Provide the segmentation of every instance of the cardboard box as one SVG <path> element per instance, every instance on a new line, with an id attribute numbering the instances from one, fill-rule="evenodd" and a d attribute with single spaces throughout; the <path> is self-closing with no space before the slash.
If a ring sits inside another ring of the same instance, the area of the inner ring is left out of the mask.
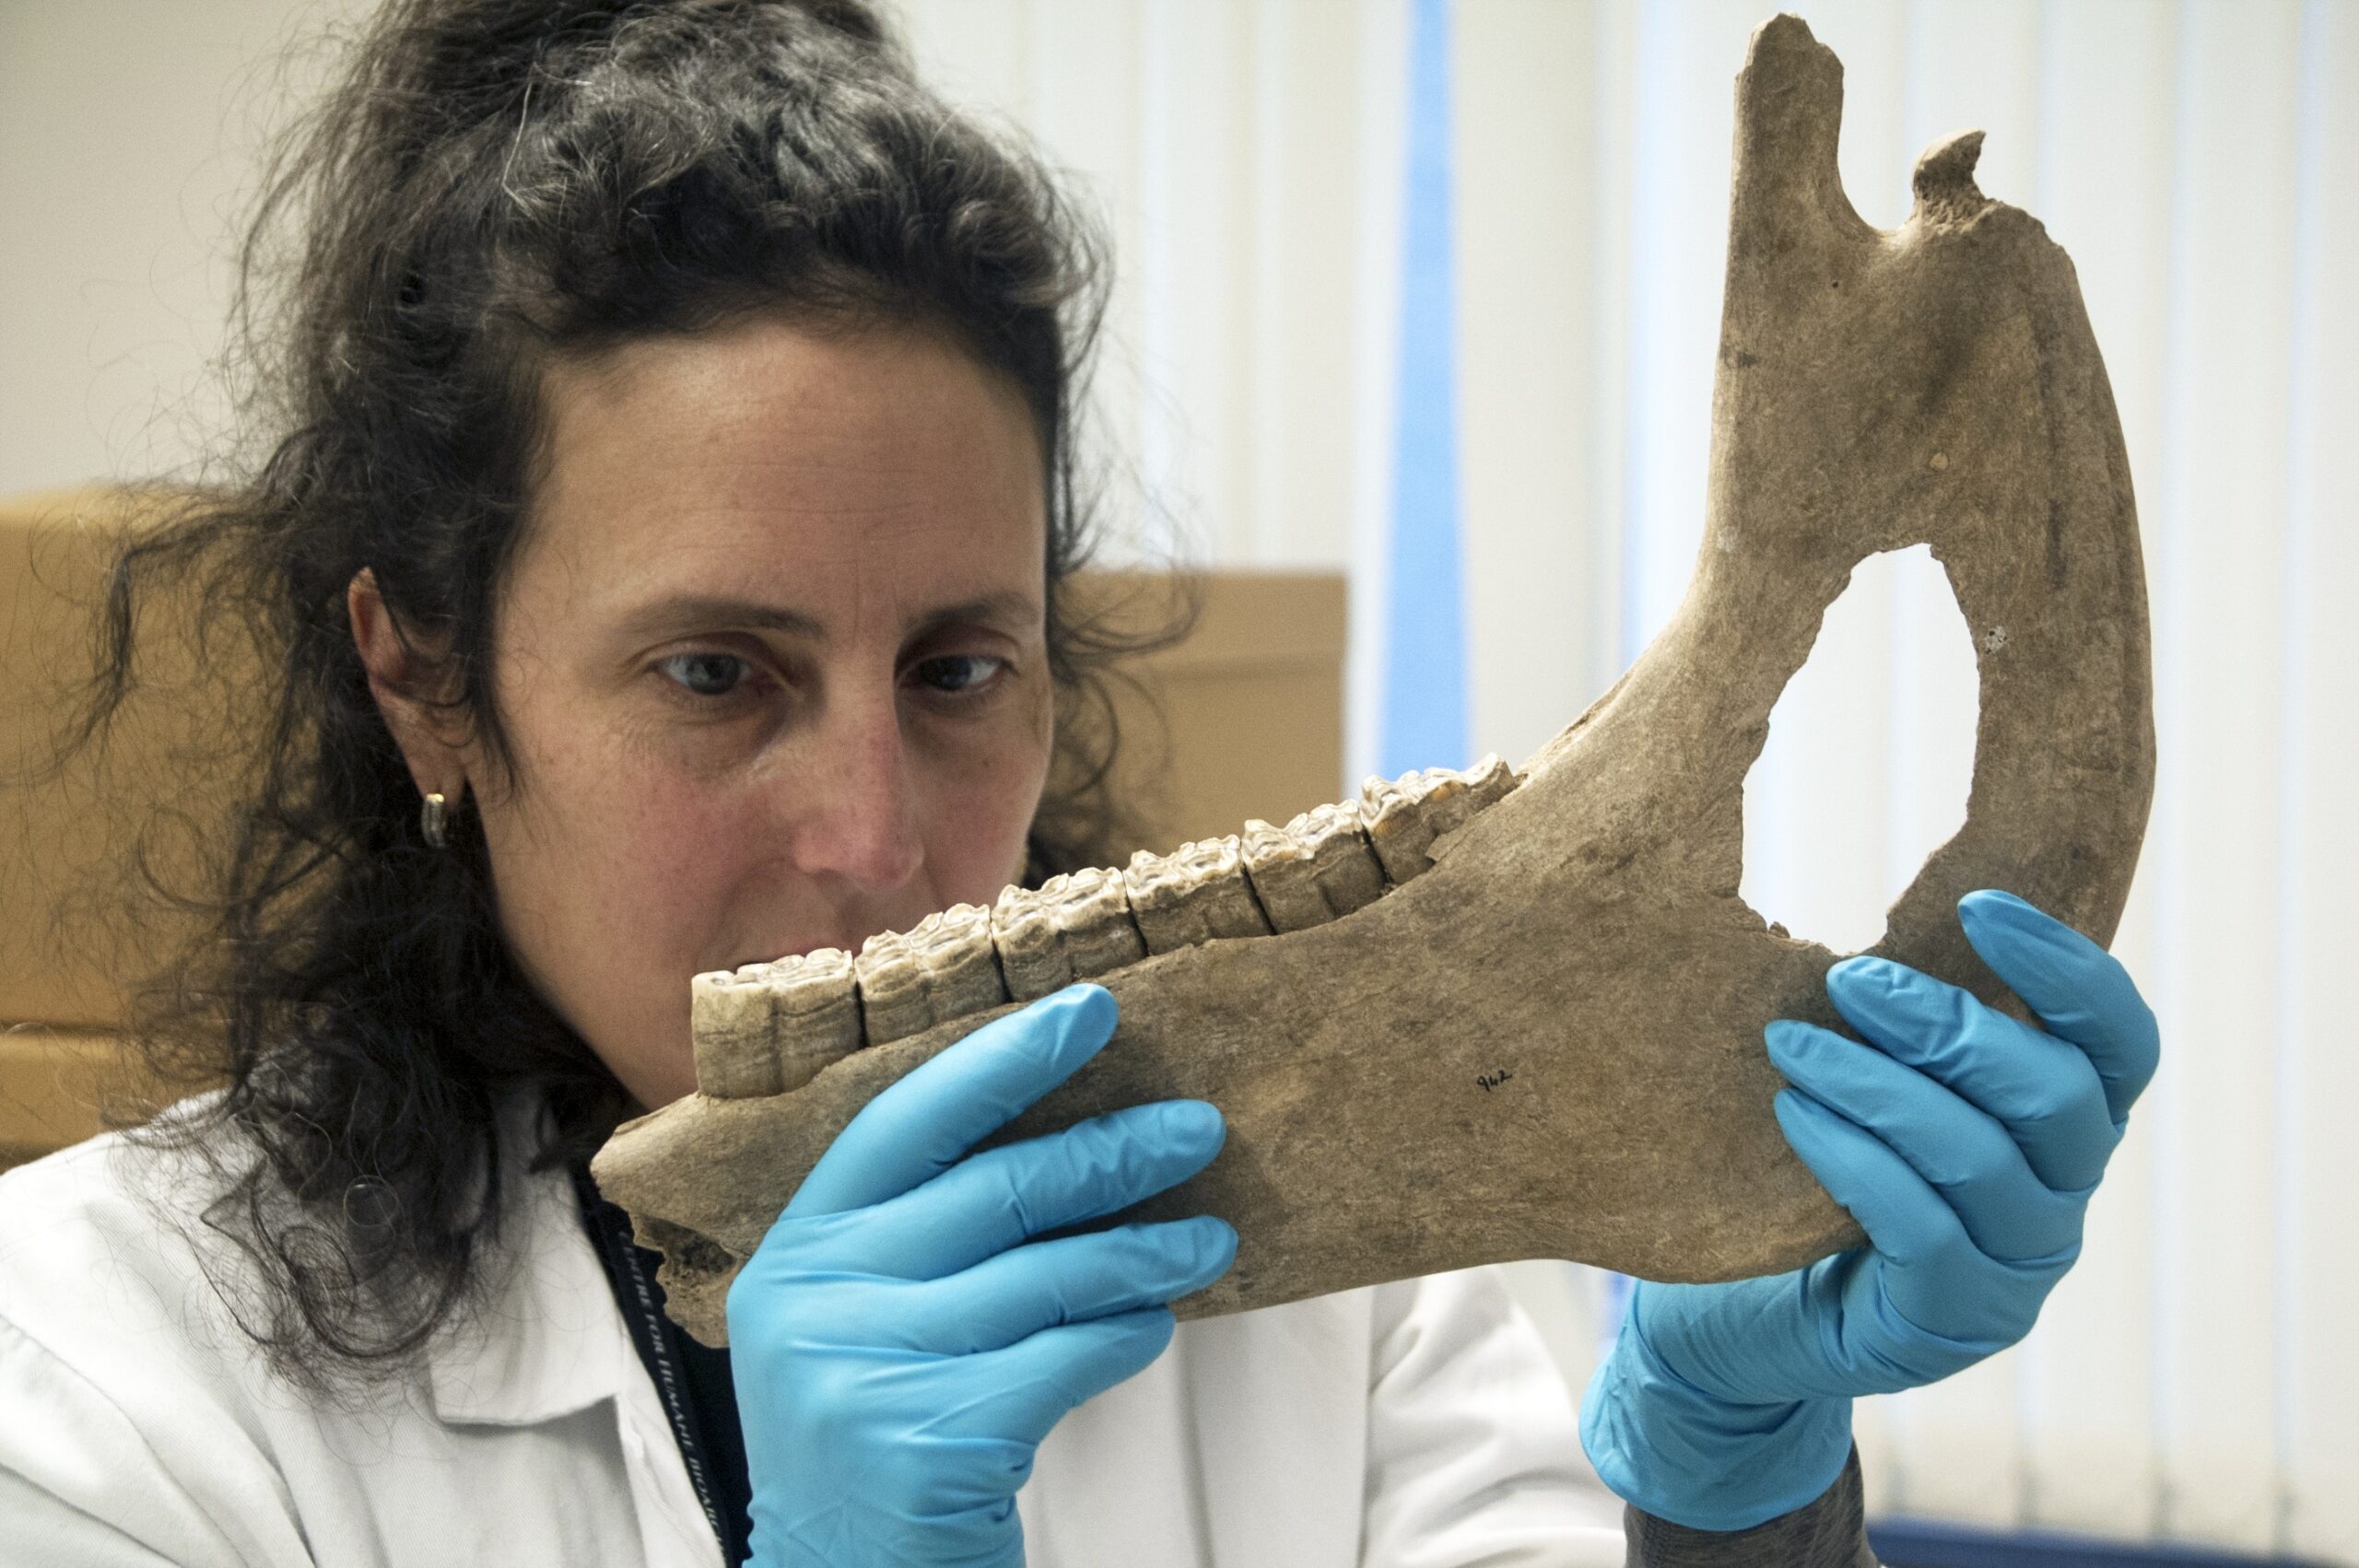
<path id="1" fill-rule="evenodd" d="M 1117 848 L 1168 849 L 1190 839 L 1235 832 L 1251 816 L 1280 823 L 1342 792 L 1345 585 L 1342 574 L 1216 572 L 1190 580 L 1199 598 L 1193 628 L 1183 641 L 1136 661 L 1137 691 L 1118 680 L 1113 686 L 1122 738 L 1116 774 L 1118 795 L 1143 822 L 1142 830 Z M 1179 590 L 1171 579 L 1132 573 L 1086 574 L 1076 591 L 1117 608 L 1116 620 L 1156 624 Z"/>

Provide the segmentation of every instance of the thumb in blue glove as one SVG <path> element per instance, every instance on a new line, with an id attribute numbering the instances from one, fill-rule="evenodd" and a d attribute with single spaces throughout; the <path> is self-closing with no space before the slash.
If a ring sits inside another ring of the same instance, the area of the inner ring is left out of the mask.
<path id="1" fill-rule="evenodd" d="M 1981 891 L 1960 901 L 1967 940 L 2046 1025 L 2035 1028 L 1984 1005 L 1968 993 L 1884 959 L 1851 958 L 1828 972 L 1829 999 L 1867 1044 L 1793 1020 L 1769 1025 L 1768 1051 L 1793 1087 L 1778 1094 L 1775 1109 L 1791 1147 L 1867 1233 L 1871 1245 L 1785 1275 L 1709 1286 L 1638 1284 L 1615 1347 L 1589 1386 L 1580 1418 L 1584 1446 L 1609 1487 L 1647 1513 L 1699 1529 L 1744 1529 L 1807 1504 L 1836 1480 L 1850 1449 L 1850 1398 L 1935 1382 L 2022 1339 L 2053 1285 L 2078 1257 L 2085 1206 L 2159 1058 L 2155 1020 L 2120 965 L 2095 943 L 2009 894 Z"/>
<path id="2" fill-rule="evenodd" d="M 1235 1232 L 1210 1216 L 1034 1241 L 1033 1237 L 1115 1212 L 1191 1176 L 1214 1158 L 1226 1135 L 1218 1110 L 1202 1101 L 1161 1101 L 1085 1121 L 1056 1134 L 969 1154 L 971 1148 L 1060 1083 L 1111 1037 L 1116 1004 L 1101 987 L 1074 987 L 1001 1019 L 958 1042 L 876 1096 L 832 1143 L 730 1288 L 727 1307 L 734 1377 L 752 1484 L 752 1561 L 765 1568 L 958 1563 L 963 1568 L 1018 1568 L 1024 1552 L 1015 1502 L 1041 1441 L 1066 1411 L 1146 1367 L 1169 1342 L 1175 1321 L 1164 1303 L 1211 1283 L 1234 1258 Z"/>

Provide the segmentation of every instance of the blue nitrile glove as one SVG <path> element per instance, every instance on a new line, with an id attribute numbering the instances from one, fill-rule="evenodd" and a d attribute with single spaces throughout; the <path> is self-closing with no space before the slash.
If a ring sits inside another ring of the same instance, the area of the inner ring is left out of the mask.
<path id="1" fill-rule="evenodd" d="M 820 1159 L 728 1292 L 727 1320 L 752 1487 L 752 1560 L 766 1568 L 957 1564 L 964 1568 L 1013 1568 L 1025 1561 L 1015 1495 L 1030 1473 L 1036 1447 L 1067 1410 L 1148 1366 L 1169 1342 L 1175 1321 L 1164 1303 L 1209 1284 L 1231 1264 L 1237 1237 L 1226 1222 L 1206 1217 L 1031 1242 L 1028 1237 L 1114 1212 L 1188 1177 L 1211 1162 L 1226 1136 L 1220 1113 L 1203 1101 L 1162 1101 L 1096 1117 L 1055 1134 L 969 1155 L 967 1152 L 1061 1082 L 1111 1036 L 1116 1003 L 1101 987 L 1073 987 L 987 1025 L 897 1082 L 860 1112 Z"/>
<path id="2" fill-rule="evenodd" d="M 1780 1276 L 1713 1285 L 1637 1284 L 1614 1349 L 1590 1382 L 1581 1410 L 1582 1443 L 1606 1484 L 1645 1512 L 1696 1528 L 1745 1529 L 1813 1501 L 1837 1479 L 1850 1449 L 1850 1398 L 1935 1382 L 2022 1339 L 2080 1249 L 2083 1210 L 2159 1058 L 2155 1020 L 2120 965 L 2095 943 L 2011 895 L 1983 890 L 1960 901 L 1963 929 L 1978 954 L 2046 1024 L 2045 1033 L 1981 1004 L 1968 993 L 1888 961 L 1858 957 L 1835 965 L 1825 982 L 1834 1006 L 1871 1045 L 1793 1020 L 1768 1025 L 1769 1054 L 1793 1087 L 1778 1093 L 1775 1110 L 1791 1147 L 1865 1230 L 1872 1245 Z"/>

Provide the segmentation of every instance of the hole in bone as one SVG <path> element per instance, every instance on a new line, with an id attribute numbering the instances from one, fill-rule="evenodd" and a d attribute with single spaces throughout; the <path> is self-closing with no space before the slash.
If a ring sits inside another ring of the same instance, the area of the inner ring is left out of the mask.
<path id="1" fill-rule="evenodd" d="M 1766 745 L 1744 782 L 1743 898 L 1764 918 L 1840 953 L 1859 952 L 1881 940 L 1887 909 L 1931 853 L 1964 824 L 1979 699 L 1974 642 L 1940 564 L 1920 545 L 1869 557 L 1857 567 L 1848 590 L 1829 607 L 1809 660 L 1783 692 L 1772 712 Z"/>

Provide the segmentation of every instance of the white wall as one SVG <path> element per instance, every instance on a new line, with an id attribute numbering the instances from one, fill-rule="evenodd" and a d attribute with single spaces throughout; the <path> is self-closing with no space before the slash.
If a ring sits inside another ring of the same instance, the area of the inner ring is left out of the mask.
<path id="1" fill-rule="evenodd" d="M 2118 944 L 2165 1018 L 2167 1065 L 2092 1213 L 2089 1250 L 2027 1346 L 1948 1385 L 1863 1410 L 1861 1435 L 1879 1503 L 1961 1517 L 2159 1533 L 2359 1561 L 2359 1352 L 2347 1347 L 2359 1285 L 2359 1196 L 2340 1146 L 2359 1097 L 2359 1046 L 2338 986 L 2359 940 L 2348 890 L 2359 867 L 2359 317 L 2345 278 L 2359 250 L 2359 7 L 2345 0 L 1823 0 L 1802 8 L 1848 65 L 1844 176 L 1866 217 L 1897 222 L 1912 155 L 1947 129 L 1985 126 L 1984 189 L 2033 210 L 2073 254 L 2118 395 L 2141 503 L 2155 622 L 2162 775 L 2148 852 Z M 1402 0 L 904 0 L 920 57 L 957 92 L 1028 125 L 1105 206 L 1122 266 L 1102 408 L 1109 451 L 1137 476 L 1111 492 L 1126 547 L 1238 563 L 1345 565 L 1355 573 L 1356 669 L 1377 672 L 1407 20 Z M 1475 743 L 1520 757 L 1600 692 L 1662 619 L 1684 581 L 1699 528 L 1735 69 L 1768 0 L 1458 0 L 1456 36 L 1465 534 Z M 305 7 L 289 0 L 0 0 L 0 492 L 177 464 L 209 406 L 188 390 L 221 313 L 224 202 L 246 181 L 252 111 L 275 100 L 248 67 Z M 1882 901 L 1958 814 L 1973 696 L 1954 615 L 1937 582 L 1904 560 L 1846 596 L 1748 793 L 1748 896 L 1814 935 L 1873 930 Z M 1356 756 L 1369 755 L 1372 680 L 1356 687 Z"/>
<path id="2" fill-rule="evenodd" d="M 218 345 L 232 275 L 228 254 L 261 137 L 286 105 L 286 88 L 310 79 L 312 54 L 286 47 L 309 23 L 365 9 L 365 0 L 0 0 L 0 493 L 16 494 L 107 475 L 152 473 L 183 464 L 221 425 L 224 406 L 204 373 Z"/>

